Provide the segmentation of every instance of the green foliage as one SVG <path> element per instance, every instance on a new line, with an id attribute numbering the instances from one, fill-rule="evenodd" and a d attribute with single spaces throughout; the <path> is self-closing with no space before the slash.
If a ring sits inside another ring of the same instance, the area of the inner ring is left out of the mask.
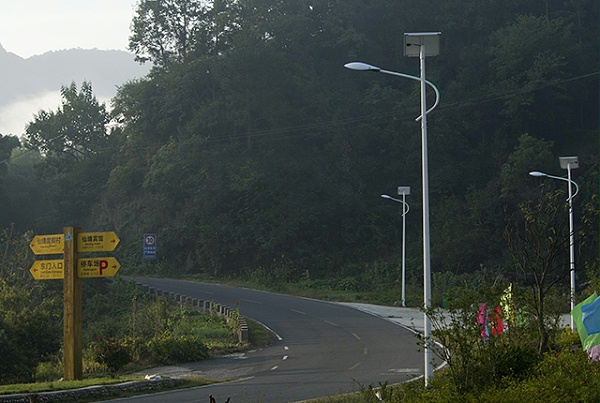
<path id="1" fill-rule="evenodd" d="M 161 68 L 145 80 L 123 86 L 115 102 L 119 118 L 127 124 L 123 159 L 114 169 L 107 193 L 123 195 L 118 207 L 104 211 L 107 221 L 124 226 L 124 237 L 132 237 L 149 227 L 159 229 L 163 248 L 172 252 L 163 258 L 184 274 L 234 277 L 247 268 L 269 272 L 284 271 L 293 282 L 309 267 L 311 281 L 351 277 L 343 271 L 354 265 L 365 269 L 376 260 L 395 261 L 400 253 L 397 214 L 376 201 L 383 189 L 395 189 L 398 172 L 417 189 L 420 180 L 418 126 L 411 123 L 410 112 L 419 109 L 405 98 L 419 90 L 407 82 L 345 72 L 340 67 L 348 58 L 373 56 L 392 67 L 400 61 L 375 40 L 384 33 L 372 28 L 374 19 L 379 27 L 392 15 L 405 15 L 395 3 L 376 1 L 368 4 L 335 1 L 326 6 L 305 7 L 296 2 L 270 5 L 268 14 L 243 2 L 210 2 L 204 10 L 178 9 L 169 2 L 140 2 L 137 19 L 136 35 L 158 41 L 169 55 L 168 68 Z M 469 39 L 447 42 L 441 67 L 434 64 L 430 73 L 445 91 L 452 113 L 445 112 L 442 104 L 432 120 L 431 162 L 432 264 L 437 272 L 470 273 L 484 266 L 505 268 L 511 265 L 501 236 L 506 220 L 521 201 L 537 197 L 536 181 L 526 175 L 529 170 L 555 168 L 558 151 L 571 145 L 563 137 L 539 128 L 550 110 L 558 117 L 577 91 L 560 81 L 580 68 L 572 59 L 588 57 L 567 45 L 580 31 L 578 15 L 569 4 L 549 15 L 544 9 L 516 3 L 505 9 L 466 1 L 460 6 L 445 5 L 444 34 Z M 408 215 L 408 256 L 418 268 L 419 215 Z M 188 23 L 178 38 L 167 29 L 161 38 L 159 25 Z M 428 19 L 424 10 L 405 17 L 407 26 Z M 581 144 L 576 150 L 593 162 L 595 154 Z M 363 280 L 345 282 L 347 290 L 360 290 Z M 514 47 L 531 30 L 532 45 Z M 461 21 L 466 13 L 478 24 L 466 26 Z M 478 104 L 477 108 L 463 107 L 464 98 Z M 163 56 L 156 54 L 150 58 L 163 67 Z M 203 34 L 188 41 L 187 34 L 195 30 Z M 418 211 L 420 201 L 416 192 L 412 211 Z M 518 119 L 505 119 L 516 107 Z M 480 102 L 484 87 L 491 99 Z M 595 184 L 589 173 L 582 182 Z M 598 136 L 587 134 L 585 144 Z M 597 104 L 590 92 L 584 97 Z"/>
<path id="2" fill-rule="evenodd" d="M 534 366 L 541 358 L 536 349 L 536 327 L 523 325 L 517 326 L 507 318 L 502 319 L 509 325 L 502 334 L 489 336 L 486 340 L 483 339 L 481 326 L 478 322 L 479 308 L 484 301 L 487 306 L 502 306 L 500 300 L 505 288 L 499 285 L 494 288 L 473 288 L 452 290 L 448 295 L 448 310 L 434 309 L 429 313 L 433 324 L 434 336 L 444 347 L 432 346 L 434 353 L 447 363 L 446 376 L 450 379 L 452 387 L 458 394 L 474 393 L 483 388 L 500 387 L 507 382 L 522 379 L 528 375 Z M 512 297 L 519 301 L 520 293 Z"/>
<path id="3" fill-rule="evenodd" d="M 129 45 L 139 59 L 152 62 L 155 68 L 146 78 L 124 84 L 113 101 L 111 117 L 121 125 L 107 132 L 107 109 L 93 97 L 90 84 L 64 86 L 61 108 L 38 113 L 28 127 L 26 144 L 38 151 L 36 165 L 43 167 L 44 180 L 36 179 L 31 171 L 12 172 L 12 160 L 0 196 L 14 212 L 0 214 L 0 223 L 15 220 L 16 228 L 50 231 L 71 221 L 98 228 L 113 228 L 119 233 L 125 270 L 148 270 L 156 274 L 238 277 L 246 270 L 285 271 L 294 282 L 308 269 L 310 281 L 339 282 L 349 292 L 363 292 L 373 265 L 395 266 L 401 253 L 398 209 L 379 199 L 381 193 L 392 193 L 400 179 L 415 190 L 420 186 L 420 130 L 414 119 L 418 114 L 418 86 L 408 80 L 351 72 L 341 66 L 350 60 L 370 60 L 385 68 L 416 73 L 417 60 L 401 57 L 400 40 L 403 30 L 426 27 L 443 31 L 442 53 L 428 64 L 428 76 L 441 88 L 445 98 L 430 118 L 430 160 L 431 256 L 433 272 L 474 273 L 481 265 L 508 272 L 512 264 L 502 232 L 520 203 L 560 188 L 554 183 L 538 189 L 539 181 L 526 175 L 534 168 L 558 174 L 557 155 L 579 155 L 581 168 L 574 173 L 581 190 L 575 202 L 580 267 L 597 267 L 597 238 L 598 150 L 597 47 L 594 43 L 599 24 L 591 16 L 599 6 L 590 0 L 552 4 L 517 2 L 502 5 L 464 0 L 408 9 L 399 2 L 340 0 L 310 5 L 303 1 L 269 2 L 219 0 L 203 2 L 163 0 L 138 2 Z M 407 264 L 415 282 L 420 271 L 421 231 L 421 195 L 414 190 L 409 198 L 411 213 L 407 217 Z M 139 236 L 150 229 L 160 235 L 159 259 L 153 263 L 141 262 Z M 376 272 L 377 279 L 392 285 L 396 276 Z M 581 270 L 583 283 L 594 277 Z M 42 200 L 45 209 L 34 208 Z"/>
<path id="4" fill-rule="evenodd" d="M 116 374 L 118 371 L 132 360 L 131 350 L 126 339 L 122 339 L 105 337 L 98 338 L 92 347 L 93 353 L 93 357 L 96 362 L 107 367 L 112 374 Z"/>
<path id="5" fill-rule="evenodd" d="M 30 264 L 28 235 L 18 234 L 11 229 L 0 232 L 0 358 L 0 383 L 10 383 L 33 380 L 39 362 L 49 358 L 58 353 L 60 346 L 61 326 L 60 328 L 61 301 L 60 294 L 49 285 L 35 284 L 27 270 Z"/>
<path id="6" fill-rule="evenodd" d="M 134 283 L 123 280 L 117 277 L 111 281 L 99 280 L 93 284 L 89 281 L 89 296 L 84 303 L 84 342 L 90 347 L 92 359 L 108 368 L 110 372 L 114 373 L 131 361 L 139 365 L 162 365 L 206 359 L 213 352 L 228 351 L 238 348 L 236 339 L 223 319 L 204 315 L 180 305 L 175 305 L 162 298 L 153 298 L 143 292 Z"/>
<path id="7" fill-rule="evenodd" d="M 147 359 L 151 362 L 161 365 L 167 365 L 176 363 L 198 361 L 209 357 L 208 349 L 203 340 L 198 337 L 192 336 L 186 336 L 174 337 L 170 335 L 165 335 L 158 338 L 155 338 L 147 342 L 140 352 L 140 356 Z"/>
<path id="8" fill-rule="evenodd" d="M 379 386 L 375 387 L 371 384 L 367 387 L 360 385 L 359 393 L 361 397 L 361 402 L 370 403 L 377 403 L 382 401 L 387 402 L 391 402 L 395 400 L 395 396 L 399 396 L 394 392 L 398 392 L 393 388 L 388 386 L 388 382 L 379 382 Z"/>
<path id="9" fill-rule="evenodd" d="M 0 133 L 0 174 L 5 174 L 6 170 L 6 163 L 10 157 L 12 150 L 19 147 L 20 143 L 19 139 L 15 136 L 5 136 Z"/>
<path id="10" fill-rule="evenodd" d="M 512 221 L 513 223 L 506 229 L 505 233 L 517 272 L 517 278 L 520 284 L 528 287 L 530 291 L 525 296 L 526 304 L 537 319 L 539 338 L 539 353 L 545 352 L 548 346 L 548 332 L 544 322 L 552 310 L 549 297 L 556 292 L 557 285 L 567 276 L 569 264 L 566 258 L 568 249 L 569 237 L 567 227 L 567 212 L 565 206 L 561 206 L 557 201 L 559 193 L 545 193 L 538 203 L 529 202 L 519 204 L 519 212 Z"/>
<path id="11" fill-rule="evenodd" d="M 91 83 L 84 81 L 79 92 L 74 82 L 69 86 L 61 87 L 62 104 L 57 112 L 49 111 L 41 111 L 36 115 L 34 120 L 27 125 L 25 139 L 27 148 L 38 150 L 47 157 L 43 161 L 43 168 L 39 171 L 43 175 L 51 175 L 62 172 L 71 167 L 73 163 L 89 158 L 101 151 L 108 143 L 108 134 L 105 126 L 109 120 L 109 115 L 104 104 L 99 104 L 93 93 Z"/>
<path id="12" fill-rule="evenodd" d="M 580 350 L 574 352 L 565 349 L 558 352 L 550 353 L 545 356 L 543 361 L 533 368 L 532 375 L 520 382 L 513 381 L 499 389 L 490 389 L 481 395 L 481 401 L 495 401 L 494 396 L 502 396 L 502 401 L 513 402 L 562 402 L 566 401 L 591 402 L 598 400 L 599 375 L 597 363 L 589 363 L 584 352 Z"/>
<path id="13" fill-rule="evenodd" d="M 119 130 L 113 130 L 110 135 L 107 126 L 110 119 L 105 104 L 100 104 L 94 95 L 91 83 L 84 81 L 79 90 L 74 82 L 69 85 L 61 87 L 62 104 L 57 111 L 39 111 L 25 129 L 24 148 L 38 152 L 43 156 L 36 165 L 38 178 L 50 184 L 39 198 L 44 200 L 43 216 L 35 225 L 52 228 L 61 228 L 67 223 L 76 221 L 81 223 L 91 212 L 93 205 L 98 198 L 98 192 L 105 182 L 111 169 L 110 163 L 119 139 Z"/>
<path id="14" fill-rule="evenodd" d="M 361 385 L 358 394 L 328 397 L 310 400 L 314 403 L 335 403 L 340 402 L 367 403 L 383 401 L 389 403 L 448 403 L 452 402 L 485 403 L 492 403 L 500 401 L 512 403 L 522 402 L 531 403 L 543 401 L 553 403 L 568 401 L 585 402 L 593 402 L 598 400 L 598 365 L 588 363 L 584 353 L 580 351 L 572 352 L 567 349 L 546 355 L 543 361 L 530 367 L 529 372 L 521 378 L 506 379 L 500 386 L 481 385 L 469 392 L 459 392 L 452 383 L 452 379 L 445 370 L 436 373 L 430 384 L 430 388 L 425 388 L 422 381 L 407 382 L 400 385 L 390 386 L 384 383 L 378 388 L 371 386 L 365 387 Z M 378 400 L 376 393 L 378 391 L 383 400 Z"/>

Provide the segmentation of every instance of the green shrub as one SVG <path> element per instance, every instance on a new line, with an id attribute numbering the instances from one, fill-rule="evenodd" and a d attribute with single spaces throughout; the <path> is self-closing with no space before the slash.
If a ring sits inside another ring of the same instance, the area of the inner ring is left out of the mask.
<path id="1" fill-rule="evenodd" d="M 538 356 L 536 350 L 523 344 L 504 343 L 493 347 L 496 347 L 490 352 L 493 363 L 495 379 L 499 381 L 508 377 L 513 378 L 521 379 L 528 375 L 533 367 L 538 361 Z"/>
<path id="2" fill-rule="evenodd" d="M 52 362 L 40 362 L 37 366 L 36 370 L 35 377 L 36 382 L 54 381 L 61 378 L 63 375 L 63 369 L 62 364 L 59 360 Z"/>
<path id="3" fill-rule="evenodd" d="M 107 367 L 110 372 L 114 374 L 132 360 L 131 352 L 126 340 L 120 340 L 116 338 L 101 337 L 93 344 L 93 357 L 96 362 Z"/>
<path id="4" fill-rule="evenodd" d="M 575 402 L 598 402 L 599 396 L 599 380 L 598 363 L 589 363 L 586 354 L 581 350 L 571 352 L 567 349 L 559 352 L 554 352 L 546 354 L 543 361 L 536 365 L 530 376 L 521 381 L 514 380 L 501 388 L 494 388 L 486 390 L 480 397 L 482 402 L 489 402 L 500 401 L 505 402 L 536 403 L 542 401 L 546 403 Z"/>
<path id="5" fill-rule="evenodd" d="M 146 345 L 145 354 L 149 360 L 157 364 L 164 365 L 173 364 L 179 362 L 187 362 L 200 360 L 208 357 L 208 348 L 200 338 L 191 336 L 183 336 L 176 338 L 167 335 L 150 340 Z"/>

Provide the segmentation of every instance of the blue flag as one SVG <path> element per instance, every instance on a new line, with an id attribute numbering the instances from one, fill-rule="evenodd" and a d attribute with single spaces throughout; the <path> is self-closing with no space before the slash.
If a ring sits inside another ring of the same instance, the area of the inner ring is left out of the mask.
<path id="1" fill-rule="evenodd" d="M 591 303 L 599 297 L 594 291 L 594 294 L 575 306 L 571 312 L 571 316 L 572 316 L 581 340 L 583 350 L 587 351 L 589 349 L 599 343 L 599 337 L 600 333 L 589 335 L 583 323 L 582 318 L 583 314 L 582 311 L 582 307 Z"/>
<path id="2" fill-rule="evenodd" d="M 599 297 L 592 302 L 588 304 L 581 307 L 582 315 L 582 321 L 585 328 L 589 336 L 590 335 L 600 332 L 600 312 Z"/>

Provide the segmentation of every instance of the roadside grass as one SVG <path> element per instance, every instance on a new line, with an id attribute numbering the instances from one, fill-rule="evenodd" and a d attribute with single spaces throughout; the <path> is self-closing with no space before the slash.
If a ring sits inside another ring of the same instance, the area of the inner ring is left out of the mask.
<path id="1" fill-rule="evenodd" d="M 22 394 L 29 395 L 30 399 L 37 394 L 45 392 L 56 392 L 68 390 L 70 391 L 97 386 L 105 386 L 116 385 L 128 382 L 145 380 L 143 377 L 122 376 L 114 378 L 92 378 L 75 381 L 40 382 L 36 383 L 7 385 L 0 386 L 0 395 Z M 103 399 L 121 398 L 145 394 L 149 394 L 179 389 L 194 388 L 220 382 L 224 380 L 215 380 L 194 376 L 189 376 L 179 380 L 176 385 L 170 384 L 165 384 L 151 390 L 147 390 L 143 392 L 123 391 L 116 389 L 106 391 L 102 398 Z M 83 403 L 98 401 L 98 396 L 87 396 L 83 393 L 63 398 L 60 401 L 64 403 Z"/>
<path id="2" fill-rule="evenodd" d="M 92 386 L 111 385 L 127 382 L 144 380 L 144 376 L 133 376 L 127 374 L 146 370 L 154 366 L 147 362 L 132 363 L 126 366 L 120 375 L 109 374 L 102 366 L 86 361 L 88 371 L 85 375 L 85 379 L 72 381 L 61 380 L 62 368 L 59 362 L 41 364 L 37 371 L 43 373 L 42 377 L 56 380 L 47 380 L 40 382 L 0 385 L 0 395 L 17 394 L 30 394 L 83 388 Z M 219 342 L 213 339 L 210 350 L 211 357 L 237 352 L 245 351 L 252 348 L 259 348 L 267 346 L 276 340 L 276 336 L 259 323 L 251 319 L 247 319 L 249 342 L 245 345 L 234 344 L 228 341 Z M 173 389 L 191 388 L 225 381 L 221 379 L 211 379 L 195 376 L 185 376 L 177 387 L 166 386 L 155 391 L 165 391 Z M 135 395 L 132 393 L 121 393 L 117 395 L 122 397 Z M 87 400 L 77 400 L 82 403 Z"/>
<path id="3" fill-rule="evenodd" d="M 112 378 L 107 377 L 98 378 L 94 378 L 72 381 L 66 381 L 62 380 L 41 382 L 4 385 L 0 385 L 0 395 L 22 393 L 35 393 L 71 389 L 77 389 L 90 386 L 99 385 L 108 385 L 130 381 L 140 380 L 144 377 L 126 377 Z"/>

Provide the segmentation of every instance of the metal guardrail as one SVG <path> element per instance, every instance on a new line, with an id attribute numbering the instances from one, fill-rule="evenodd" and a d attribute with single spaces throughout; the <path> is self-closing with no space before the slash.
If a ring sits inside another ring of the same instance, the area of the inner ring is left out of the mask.
<path id="1" fill-rule="evenodd" d="M 237 335 L 239 343 L 248 343 L 248 328 L 246 320 L 239 313 L 239 311 L 213 301 L 209 301 L 188 297 L 177 293 L 164 291 L 139 282 L 137 284 L 147 293 L 154 297 L 161 297 L 173 302 L 179 303 L 190 309 L 206 315 L 223 317 L 230 328 Z"/>

